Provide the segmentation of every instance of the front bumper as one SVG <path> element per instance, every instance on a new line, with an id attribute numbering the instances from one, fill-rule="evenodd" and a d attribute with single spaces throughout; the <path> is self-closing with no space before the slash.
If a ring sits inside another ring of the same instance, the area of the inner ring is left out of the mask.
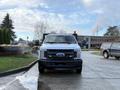
<path id="1" fill-rule="evenodd" d="M 83 63 L 82 59 L 78 59 L 66 60 L 53 60 L 45 59 L 41 59 L 43 60 L 39 60 L 39 65 L 40 67 L 49 68 L 47 69 L 52 68 L 63 68 L 76 69 L 82 68 L 82 61 Z"/>

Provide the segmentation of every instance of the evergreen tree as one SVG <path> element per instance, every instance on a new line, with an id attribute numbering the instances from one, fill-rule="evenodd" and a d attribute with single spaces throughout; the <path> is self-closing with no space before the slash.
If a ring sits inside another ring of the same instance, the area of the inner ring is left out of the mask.
<path id="1" fill-rule="evenodd" d="M 5 42 L 4 34 L 4 30 L 2 29 L 0 29 L 0 44 L 4 44 L 5 43 L 4 40 Z"/>
<path id="2" fill-rule="evenodd" d="M 0 28 L 0 44 L 2 44 L 2 30 Z"/>
<path id="3" fill-rule="evenodd" d="M 9 44 L 11 42 L 9 41 L 14 41 L 14 40 L 16 37 L 15 32 L 11 29 L 14 29 L 12 22 L 12 20 L 10 18 L 9 14 L 7 14 L 2 22 L 1 27 L 2 30 L 4 30 L 3 34 L 4 36 L 4 43 Z"/>

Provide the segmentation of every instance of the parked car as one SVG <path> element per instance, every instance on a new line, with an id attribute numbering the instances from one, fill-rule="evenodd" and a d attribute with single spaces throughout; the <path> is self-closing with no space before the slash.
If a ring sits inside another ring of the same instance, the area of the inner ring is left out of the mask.
<path id="1" fill-rule="evenodd" d="M 76 71 L 76 72 L 81 74 L 82 68 L 81 50 L 80 46 L 79 46 L 77 41 L 75 37 L 72 35 L 67 35 L 53 34 L 49 34 L 47 35 L 46 35 L 44 40 L 43 41 L 42 45 L 40 46 L 39 53 L 39 72 L 42 73 L 43 73 L 45 69 L 56 69 L 60 68 L 65 69 L 75 69 Z"/>
<path id="2" fill-rule="evenodd" d="M 120 57 L 120 42 L 114 42 L 110 43 L 103 43 L 101 46 L 101 52 L 105 59 L 106 58 L 107 59 L 111 56 L 112 57 L 116 57 L 114 58 L 119 59 Z"/>

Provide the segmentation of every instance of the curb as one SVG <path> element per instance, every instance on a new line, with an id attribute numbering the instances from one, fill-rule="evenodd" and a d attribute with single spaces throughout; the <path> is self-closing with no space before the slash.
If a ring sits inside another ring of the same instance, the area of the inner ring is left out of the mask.
<path id="1" fill-rule="evenodd" d="M 28 70 L 38 62 L 38 60 L 37 60 L 33 61 L 33 62 L 26 66 L 15 69 L 14 69 L 0 73 L 0 77 L 8 76 L 9 75 L 17 73 Z"/>

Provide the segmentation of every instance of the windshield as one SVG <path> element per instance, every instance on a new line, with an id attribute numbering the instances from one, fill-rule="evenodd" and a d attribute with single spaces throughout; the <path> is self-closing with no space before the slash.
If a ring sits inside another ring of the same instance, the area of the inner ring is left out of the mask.
<path id="1" fill-rule="evenodd" d="M 73 37 L 75 36 L 69 35 L 64 36 L 66 35 L 47 35 L 44 41 L 44 43 L 62 43 L 73 44 L 77 43 L 75 38 Z"/>

